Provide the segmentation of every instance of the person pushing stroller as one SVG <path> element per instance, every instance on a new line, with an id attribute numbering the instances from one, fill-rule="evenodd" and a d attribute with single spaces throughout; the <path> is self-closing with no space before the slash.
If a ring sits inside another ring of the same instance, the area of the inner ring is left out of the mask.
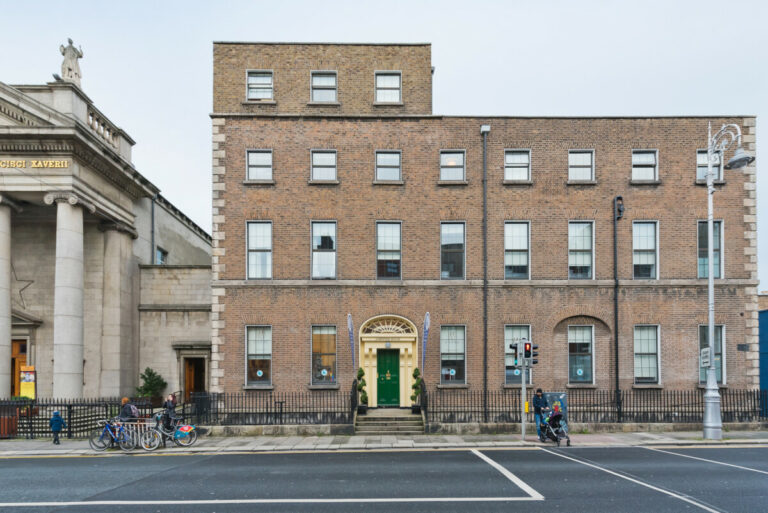
<path id="1" fill-rule="evenodd" d="M 536 426 L 537 433 L 538 437 L 541 442 L 546 442 L 543 433 L 542 435 L 541 426 L 543 417 L 542 414 L 542 408 L 548 408 L 549 406 L 547 399 L 543 396 L 543 392 L 541 388 L 538 388 L 533 399 L 534 415 L 534 419 Z"/>

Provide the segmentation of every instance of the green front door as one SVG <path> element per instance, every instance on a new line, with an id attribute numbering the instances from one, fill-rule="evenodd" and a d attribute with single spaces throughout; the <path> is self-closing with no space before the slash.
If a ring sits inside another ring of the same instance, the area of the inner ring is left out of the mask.
<path id="1" fill-rule="evenodd" d="M 399 350 L 380 350 L 377 351 L 377 372 L 378 376 L 377 387 L 377 402 L 378 406 L 399 406 L 400 402 L 399 397 Z"/>

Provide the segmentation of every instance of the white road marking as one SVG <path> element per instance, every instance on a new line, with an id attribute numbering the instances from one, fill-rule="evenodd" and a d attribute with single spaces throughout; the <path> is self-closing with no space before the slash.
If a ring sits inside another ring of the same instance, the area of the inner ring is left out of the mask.
<path id="1" fill-rule="evenodd" d="M 710 513 L 722 513 L 720 510 L 714 509 L 706 505 L 696 501 L 688 497 L 663 489 L 633 478 L 629 477 L 594 464 L 583 461 L 543 448 L 541 450 L 550 454 L 579 463 L 581 464 L 607 473 L 653 490 L 681 500 Z"/>
<path id="2" fill-rule="evenodd" d="M 30 502 L 0 503 L 0 508 L 39 507 L 103 506 L 174 505 L 205 505 L 228 504 L 305 504 L 328 503 L 410 503 L 453 502 L 493 502 L 526 501 L 539 500 L 528 497 L 431 497 L 429 498 L 341 498 L 335 499 L 327 498 L 293 499 L 238 499 L 164 500 L 154 501 L 150 500 L 100 501 L 44 502 Z"/>
<path id="3" fill-rule="evenodd" d="M 481 459 L 497 470 L 505 477 L 511 481 L 530 496 L 531 500 L 544 500 L 544 496 L 543 496 L 500 464 L 477 450 L 473 449 L 472 452 Z"/>
<path id="4" fill-rule="evenodd" d="M 693 456 L 659 449 L 651 447 L 644 447 L 649 450 L 673 455 L 692 459 L 707 462 L 731 467 L 740 469 L 764 474 L 768 475 L 768 471 L 765 471 L 748 467 L 741 466 L 733 464 Z"/>

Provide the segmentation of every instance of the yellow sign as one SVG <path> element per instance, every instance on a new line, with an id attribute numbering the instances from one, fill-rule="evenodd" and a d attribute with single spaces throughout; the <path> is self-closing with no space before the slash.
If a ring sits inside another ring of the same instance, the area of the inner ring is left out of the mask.
<path id="1" fill-rule="evenodd" d="M 30 399 L 35 399 L 35 388 L 36 374 L 34 366 L 20 366 L 20 396 L 29 398 Z"/>
<path id="2" fill-rule="evenodd" d="M 527 401 L 525 401 L 525 413 L 529 413 L 529 402 Z"/>
<path id="3" fill-rule="evenodd" d="M 52 160 L 48 159 L 44 160 L 38 160 L 31 159 L 27 160 L 0 160 L 0 168 L 69 168 L 70 161 L 66 160 Z"/>

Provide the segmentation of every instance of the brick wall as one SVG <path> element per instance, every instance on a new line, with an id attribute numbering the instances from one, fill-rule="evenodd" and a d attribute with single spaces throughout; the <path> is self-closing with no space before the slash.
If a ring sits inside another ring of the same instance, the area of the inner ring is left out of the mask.
<path id="1" fill-rule="evenodd" d="M 214 43 L 214 112 L 266 114 L 286 114 L 335 115 L 358 114 L 379 115 L 432 114 L 432 100 L 431 48 L 429 44 L 397 45 L 351 44 L 322 44 Z M 402 106 L 374 105 L 374 71 L 400 71 L 402 75 Z M 310 75 L 311 71 L 337 71 L 338 105 L 310 105 Z M 274 102 L 250 102 L 246 100 L 246 70 L 273 70 Z"/>
<path id="2" fill-rule="evenodd" d="M 222 67 L 235 68 L 254 55 L 269 59 L 249 46 L 216 45 L 213 132 L 213 225 L 212 388 L 234 392 L 244 387 L 245 325 L 272 325 L 273 382 L 277 390 L 306 390 L 310 380 L 310 334 L 313 323 L 337 325 L 338 379 L 345 389 L 354 376 L 345 324 L 349 312 L 357 325 L 376 315 L 395 314 L 408 318 L 420 328 L 426 310 L 432 314 L 432 329 L 424 372 L 429 385 L 440 380 L 439 335 L 441 324 L 464 324 L 467 328 L 467 383 L 474 390 L 482 387 L 483 363 L 482 304 L 483 253 L 482 238 L 482 123 L 492 126 L 488 139 L 488 388 L 504 387 L 504 324 L 528 324 L 541 353 L 533 378 L 537 387 L 565 388 L 568 381 L 568 325 L 594 325 L 595 387 L 613 389 L 613 197 L 623 195 L 626 210 L 618 225 L 620 304 L 619 351 L 621 387 L 634 385 L 634 324 L 660 324 L 661 386 L 668 388 L 690 388 L 698 384 L 698 326 L 706 323 L 706 281 L 697 278 L 697 220 L 706 220 L 706 187 L 696 183 L 696 150 L 706 145 L 706 118 L 570 118 L 372 117 L 364 102 L 349 116 L 313 115 L 226 115 L 234 105 L 233 80 L 223 81 Z M 756 387 L 758 376 L 755 207 L 755 166 L 727 172 L 715 196 L 715 217 L 724 221 L 724 279 L 716 282 L 716 321 L 726 326 L 726 383 L 733 388 Z M 273 222 L 273 280 L 246 281 L 246 221 L 261 220 Z M 568 220 L 595 221 L 595 280 L 568 280 Z M 337 280 L 311 281 L 310 221 L 337 220 Z M 402 221 L 402 281 L 376 281 L 375 222 Z M 531 280 L 504 280 L 504 220 L 529 220 Z M 632 280 L 632 223 L 635 219 L 658 221 L 658 280 Z M 440 221 L 466 222 L 466 280 L 440 281 Z M 588 185 L 568 185 L 568 149 L 594 149 L 596 183 Z M 310 184 L 310 149 L 336 149 L 338 185 Z M 531 184 L 504 184 L 504 149 L 531 149 Z M 245 184 L 247 149 L 273 149 L 273 184 Z M 401 150 L 403 184 L 374 184 L 375 150 Z M 448 185 L 439 183 L 439 150 L 465 149 L 467 183 Z M 659 182 L 640 185 L 631 182 L 632 149 L 657 149 Z M 754 151 L 754 117 L 712 119 L 713 125 L 738 122 L 743 128 L 747 150 Z M 297 47 L 290 50 L 311 56 L 318 50 Z M 270 68 L 283 70 L 279 58 Z M 308 70 L 300 82 L 308 85 Z"/>

